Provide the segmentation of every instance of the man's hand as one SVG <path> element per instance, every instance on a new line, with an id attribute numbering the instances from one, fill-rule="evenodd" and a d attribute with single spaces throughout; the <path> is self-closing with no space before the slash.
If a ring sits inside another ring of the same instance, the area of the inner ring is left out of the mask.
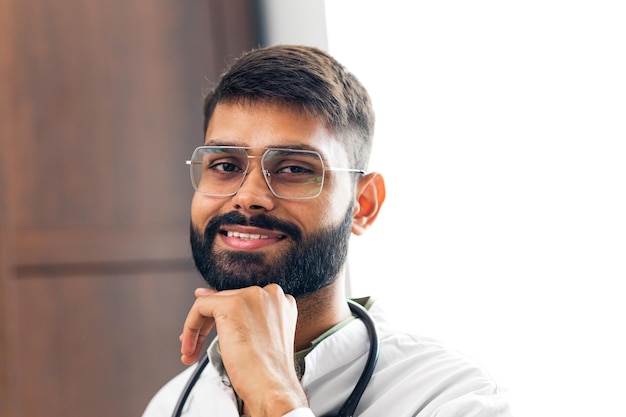
<path id="1" fill-rule="evenodd" d="M 195 293 L 197 298 L 187 317 L 181 337 L 182 362 L 188 365 L 193 363 L 199 358 L 203 344 L 212 327 L 216 326 L 223 362 L 234 389 L 243 400 L 246 412 L 254 417 L 271 416 L 280 416 L 296 408 L 308 406 L 306 397 L 295 372 L 294 359 L 294 341 L 297 316 L 297 307 L 294 297 L 285 294 L 279 285 L 271 284 L 264 287 L 250 287 L 242 289 L 217 292 L 207 289 L 197 289 Z"/>

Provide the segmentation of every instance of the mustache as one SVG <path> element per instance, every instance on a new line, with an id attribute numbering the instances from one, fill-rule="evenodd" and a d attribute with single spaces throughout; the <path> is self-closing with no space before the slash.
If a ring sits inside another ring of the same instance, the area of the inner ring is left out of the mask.
<path id="1" fill-rule="evenodd" d="M 257 227 L 269 230 L 276 231 L 291 237 L 294 241 L 299 242 L 302 238 L 302 233 L 297 226 L 289 222 L 284 221 L 272 216 L 264 214 L 260 214 L 248 217 L 236 211 L 232 211 L 222 215 L 217 216 L 210 220 L 205 229 L 204 234 L 204 238 L 215 236 L 221 227 L 229 225 L 236 225 Z"/>

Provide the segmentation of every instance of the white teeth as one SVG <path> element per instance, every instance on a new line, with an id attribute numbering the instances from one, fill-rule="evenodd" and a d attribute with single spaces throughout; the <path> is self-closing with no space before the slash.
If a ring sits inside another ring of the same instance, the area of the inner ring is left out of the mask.
<path id="1" fill-rule="evenodd" d="M 228 231 L 227 234 L 228 237 L 234 237 L 245 240 L 267 239 L 269 239 L 269 236 L 265 235 L 257 234 L 253 234 L 236 232 Z"/>

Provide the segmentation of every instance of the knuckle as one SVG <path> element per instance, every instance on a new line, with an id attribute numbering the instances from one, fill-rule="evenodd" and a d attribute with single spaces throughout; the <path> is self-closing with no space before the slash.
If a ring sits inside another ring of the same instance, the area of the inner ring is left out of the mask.
<path id="1" fill-rule="evenodd" d="M 276 295 L 284 296 L 285 295 L 283 290 L 281 286 L 275 283 L 271 283 L 264 287 L 265 290 L 271 294 Z"/>

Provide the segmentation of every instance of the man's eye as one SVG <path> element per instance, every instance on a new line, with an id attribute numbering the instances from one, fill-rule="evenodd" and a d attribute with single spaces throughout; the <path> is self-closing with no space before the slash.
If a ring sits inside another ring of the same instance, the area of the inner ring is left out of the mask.
<path id="1" fill-rule="evenodd" d="M 317 175 L 314 168 L 312 169 L 306 166 L 300 165 L 285 165 L 273 171 L 277 174 L 290 175 Z"/>
<path id="2" fill-rule="evenodd" d="M 304 167 L 295 165 L 288 165 L 290 166 L 286 166 L 282 167 L 276 171 L 276 173 L 283 174 L 309 174 L 313 173 L 313 171 Z"/>
<path id="3" fill-rule="evenodd" d="M 243 170 L 237 165 L 233 163 L 225 162 L 221 162 L 219 163 L 215 163 L 209 166 L 208 168 L 213 170 L 227 172 L 239 172 Z"/>

